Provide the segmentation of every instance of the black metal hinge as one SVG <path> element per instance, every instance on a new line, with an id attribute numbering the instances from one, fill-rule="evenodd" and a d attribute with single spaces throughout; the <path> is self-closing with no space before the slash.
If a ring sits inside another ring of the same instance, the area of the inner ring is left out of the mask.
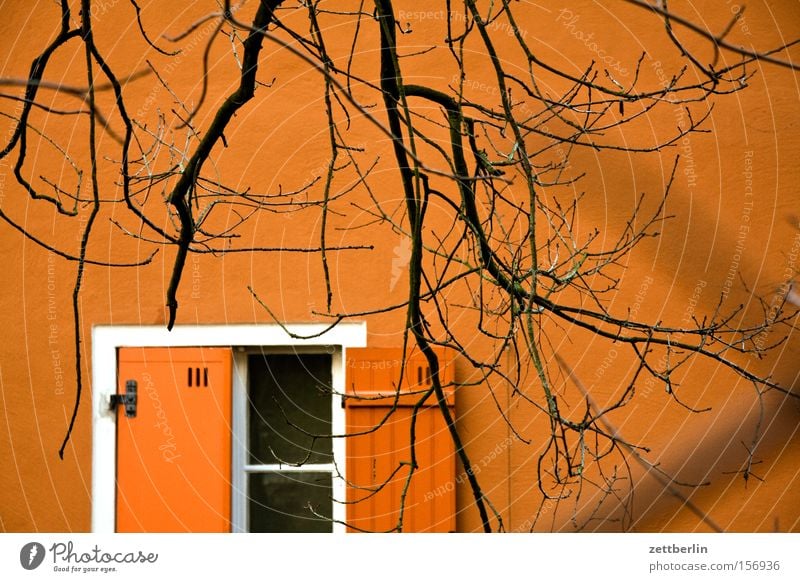
<path id="1" fill-rule="evenodd" d="M 118 405 L 124 405 L 126 417 L 131 418 L 135 418 L 137 413 L 137 384 L 136 380 L 126 380 L 125 394 L 113 394 L 110 398 L 110 409 L 115 410 Z"/>

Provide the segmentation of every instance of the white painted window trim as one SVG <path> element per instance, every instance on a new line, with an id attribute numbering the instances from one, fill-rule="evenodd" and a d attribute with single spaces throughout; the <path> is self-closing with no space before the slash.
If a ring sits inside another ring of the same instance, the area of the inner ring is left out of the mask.
<path id="1" fill-rule="evenodd" d="M 292 346 L 276 347 L 259 346 L 250 350 L 241 346 L 234 350 L 232 430 L 233 435 L 231 524 L 233 533 L 245 533 L 248 529 L 248 475 L 252 473 L 271 472 L 322 472 L 331 474 L 333 500 L 344 500 L 346 495 L 344 475 L 337 473 L 337 459 L 343 468 L 346 453 L 343 439 L 333 439 L 332 444 L 334 462 L 327 464 L 306 464 L 299 466 L 273 464 L 249 465 L 247 461 L 249 431 L 248 420 L 248 403 L 249 383 L 248 356 L 252 354 L 269 353 L 279 354 L 294 351 L 305 354 L 331 354 L 331 384 L 335 394 L 344 394 L 344 380 L 345 362 L 341 346 Z M 341 396 L 333 396 L 331 400 L 332 411 L 331 426 L 332 434 L 342 434 L 346 433 L 345 416 Z M 333 533 L 343 532 L 346 513 L 344 503 L 333 503 Z"/>
<path id="2" fill-rule="evenodd" d="M 326 331 L 329 325 L 308 323 L 283 326 L 276 324 L 253 324 L 177 326 L 170 332 L 163 326 L 94 326 L 92 333 L 92 531 L 96 533 L 111 533 L 115 531 L 116 499 L 116 414 L 109 409 L 110 396 L 117 391 L 117 349 L 122 347 L 233 347 L 233 409 L 234 423 L 246 404 L 246 378 L 242 377 L 242 371 L 246 369 L 246 353 L 235 348 L 290 348 L 304 346 L 329 349 L 333 356 L 332 371 L 332 382 L 335 393 L 345 393 L 345 352 L 348 347 L 366 347 L 367 331 L 365 322 L 346 322 Z M 235 493 L 242 490 L 243 471 L 235 469 L 244 467 L 244 447 L 234 444 L 232 460 L 233 470 L 232 519 L 235 531 L 240 531 L 246 506 L 243 495 Z M 341 435 L 344 431 L 344 411 L 334 402 L 333 430 Z M 334 475 L 333 490 L 334 499 L 345 500 L 345 481 Z M 334 459 L 344 460 L 345 452 L 343 439 L 333 439 Z M 334 521 L 344 521 L 345 505 L 334 502 Z M 334 532 L 344 531 L 343 526 L 334 523 Z"/>

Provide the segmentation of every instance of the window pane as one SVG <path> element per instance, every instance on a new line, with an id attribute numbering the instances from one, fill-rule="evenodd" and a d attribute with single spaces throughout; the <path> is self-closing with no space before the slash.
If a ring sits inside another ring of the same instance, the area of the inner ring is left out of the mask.
<path id="1" fill-rule="evenodd" d="M 332 462 L 332 444 L 330 438 L 314 439 L 311 435 L 328 435 L 332 434 L 331 413 L 332 400 L 331 391 L 331 356 L 326 354 L 281 354 L 277 355 L 254 355 L 249 357 L 249 460 L 249 464 L 304 463 L 326 464 Z"/>
<path id="2" fill-rule="evenodd" d="M 323 533 L 332 532 L 332 479 L 330 473 L 316 472 L 276 472 L 249 474 L 249 526 L 251 532 L 302 532 Z M 317 517 L 309 508 L 309 504 L 317 514 L 326 518 Z"/>

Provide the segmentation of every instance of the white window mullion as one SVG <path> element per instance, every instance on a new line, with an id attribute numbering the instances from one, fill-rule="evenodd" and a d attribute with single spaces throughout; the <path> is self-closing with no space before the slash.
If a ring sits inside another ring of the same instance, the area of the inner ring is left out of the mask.
<path id="1" fill-rule="evenodd" d="M 283 464 L 267 464 L 249 465 L 244 465 L 244 471 L 248 473 L 283 472 L 334 472 L 334 464 L 305 464 L 300 466 Z"/>
<path id="2" fill-rule="evenodd" d="M 331 466 L 332 474 L 332 492 L 333 502 L 332 507 L 333 533 L 345 533 L 344 523 L 346 519 L 346 473 L 346 451 L 344 438 L 334 438 L 332 444 L 333 459 L 336 464 Z M 346 433 L 345 410 L 343 406 L 343 396 L 346 391 L 345 373 L 346 365 L 345 355 L 346 347 L 336 348 L 332 356 L 332 435 L 342 435 Z"/>
<path id="3" fill-rule="evenodd" d="M 248 529 L 247 513 L 248 509 L 248 480 L 245 468 L 248 451 L 247 437 L 248 433 L 247 418 L 247 387 L 248 383 L 247 368 L 247 353 L 243 350 L 235 350 L 233 357 L 233 391 L 232 414 L 232 500 L 231 509 L 232 533 L 246 533 Z"/>

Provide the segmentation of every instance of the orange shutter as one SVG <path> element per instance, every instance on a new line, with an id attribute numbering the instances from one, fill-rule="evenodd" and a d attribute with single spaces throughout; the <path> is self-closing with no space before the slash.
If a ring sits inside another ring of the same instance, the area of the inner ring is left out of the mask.
<path id="1" fill-rule="evenodd" d="M 125 394 L 128 381 L 136 381 L 137 401 L 135 417 L 129 417 L 123 405 L 117 407 L 117 500 L 116 523 L 118 532 L 230 532 L 231 465 L 231 351 L 224 348 L 121 348 L 119 352 L 118 394 Z"/>
<path id="2" fill-rule="evenodd" d="M 397 526 L 402 491 L 410 468 L 400 463 L 410 461 L 410 432 L 413 407 L 430 385 L 427 360 L 418 350 L 407 356 L 403 382 L 399 384 L 404 352 L 400 349 L 347 349 L 346 401 L 346 422 L 348 435 L 372 430 L 367 434 L 345 438 L 347 454 L 347 523 L 354 527 L 349 530 L 386 531 Z M 432 394 L 417 414 L 415 447 L 418 465 L 406 497 L 403 521 L 403 532 L 455 532 L 455 457 L 453 443 L 436 402 L 436 396 Z M 441 379 L 452 414 L 454 401 L 452 352 L 437 348 L 441 369 Z M 398 385 L 401 395 L 396 408 L 381 427 L 372 431 L 391 410 Z M 370 490 L 381 486 L 385 482 L 383 488 L 373 495 Z"/>

